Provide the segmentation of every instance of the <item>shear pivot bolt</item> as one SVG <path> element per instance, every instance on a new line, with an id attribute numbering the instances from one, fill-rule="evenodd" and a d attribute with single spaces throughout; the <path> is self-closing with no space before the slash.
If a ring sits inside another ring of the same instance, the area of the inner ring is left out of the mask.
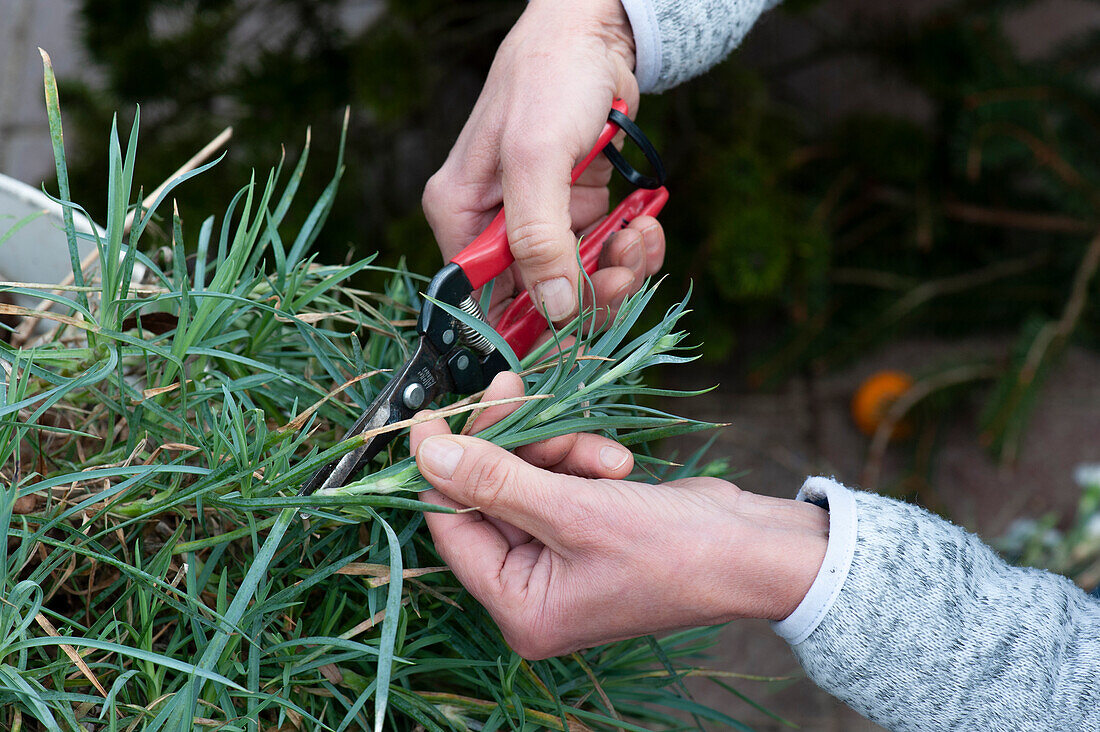
<path id="1" fill-rule="evenodd" d="M 467 369 L 469 365 L 469 359 L 465 354 L 460 355 L 456 362 L 457 370 L 463 371 Z"/>
<path id="2" fill-rule="evenodd" d="M 402 394 L 403 401 L 406 407 L 410 409 L 417 409 L 423 405 L 425 395 L 425 391 L 423 387 L 420 383 L 412 383 L 405 387 Z"/>
<path id="3" fill-rule="evenodd" d="M 454 342 L 455 338 L 455 332 L 451 329 L 446 329 L 442 334 L 442 340 L 445 345 L 450 345 Z"/>

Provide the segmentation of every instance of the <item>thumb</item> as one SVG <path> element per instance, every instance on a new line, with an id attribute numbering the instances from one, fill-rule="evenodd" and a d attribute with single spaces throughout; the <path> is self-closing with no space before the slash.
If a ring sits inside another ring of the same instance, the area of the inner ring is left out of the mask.
<path id="1" fill-rule="evenodd" d="M 577 241 L 572 231 L 570 208 L 572 157 L 558 135 L 543 133 L 510 143 L 506 141 L 501 150 L 503 200 L 510 248 L 526 287 L 530 290 L 534 302 L 544 307 L 551 321 L 561 322 L 576 314 L 578 300 L 577 286 L 579 273 L 576 251 Z"/>
<path id="2" fill-rule="evenodd" d="M 503 449 L 478 438 L 455 435 L 439 435 L 426 438 L 417 448 L 416 460 L 421 473 L 430 484 L 446 497 L 464 506 L 478 509 L 483 514 L 498 518 L 528 533 L 545 543 L 553 543 L 561 517 L 561 497 L 574 495 L 581 490 L 584 481 L 575 477 L 551 473 L 535 467 Z"/>

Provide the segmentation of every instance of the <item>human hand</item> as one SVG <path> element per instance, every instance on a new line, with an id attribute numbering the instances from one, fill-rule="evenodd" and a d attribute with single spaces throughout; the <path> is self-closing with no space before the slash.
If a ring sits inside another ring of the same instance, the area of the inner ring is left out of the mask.
<path id="1" fill-rule="evenodd" d="M 569 435 L 519 449 L 515 455 L 475 437 L 452 435 L 443 419 L 414 425 L 410 438 L 420 471 L 436 490 L 424 493 L 424 500 L 455 508 L 475 507 L 479 510 L 456 514 L 428 513 L 426 519 L 439 553 L 467 589 L 493 616 L 511 647 L 524 658 L 539 659 L 638 635 L 750 617 L 780 620 L 791 613 L 808 591 L 823 561 L 828 533 L 828 515 L 815 505 L 753 495 L 717 478 L 695 478 L 654 485 L 623 480 L 633 467 L 629 451 L 611 440 L 591 434 Z M 522 395 L 522 381 L 513 373 L 501 373 L 485 394 L 488 400 Z M 489 407 L 470 427 L 483 430 L 517 406 Z"/>
<path id="2" fill-rule="evenodd" d="M 456 255 L 488 225 L 502 204 L 507 212 L 507 234 L 517 265 L 496 279 L 488 318 L 494 323 L 517 290 L 525 287 L 556 324 L 568 319 L 576 313 L 579 272 L 574 231 L 583 232 L 608 211 L 610 163 L 600 155 L 570 189 L 572 166 L 587 154 L 601 132 L 614 98 L 623 98 L 634 112 L 640 94 L 633 74 L 634 48 L 630 24 L 619 0 L 532 0 L 498 51 L 478 101 L 445 164 L 427 183 L 423 199 L 424 212 L 446 260 Z M 659 224 L 651 217 L 640 217 L 612 238 L 601 255 L 601 269 L 592 277 L 595 308 L 613 314 L 624 299 L 661 268 L 665 240 Z"/>

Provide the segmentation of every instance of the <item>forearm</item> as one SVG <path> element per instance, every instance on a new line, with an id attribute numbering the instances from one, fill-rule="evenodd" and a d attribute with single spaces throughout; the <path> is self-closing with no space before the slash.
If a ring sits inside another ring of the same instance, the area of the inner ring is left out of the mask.
<path id="1" fill-rule="evenodd" d="M 621 0 L 632 25 L 636 55 L 635 71 L 641 92 L 659 92 L 675 86 L 704 72 L 721 61 L 740 44 L 762 12 L 778 4 L 779 0 Z"/>
<path id="2" fill-rule="evenodd" d="M 830 502 L 853 500 L 840 514 L 831 504 L 831 523 L 850 522 L 855 537 L 844 547 L 831 535 L 829 553 L 841 555 L 831 568 L 845 576 L 832 582 L 833 596 L 813 614 L 801 605 L 792 618 L 803 621 L 798 629 L 785 621 L 775 627 L 787 639 L 809 675 L 818 685 L 890 730 L 997 729 L 1100 729 L 1100 605 L 1064 578 L 1036 570 L 1009 567 L 974 536 L 918 508 L 867 493 L 851 493 L 828 480 L 809 481 L 810 492 L 829 492 Z M 821 573 L 829 572 L 828 556 Z"/>

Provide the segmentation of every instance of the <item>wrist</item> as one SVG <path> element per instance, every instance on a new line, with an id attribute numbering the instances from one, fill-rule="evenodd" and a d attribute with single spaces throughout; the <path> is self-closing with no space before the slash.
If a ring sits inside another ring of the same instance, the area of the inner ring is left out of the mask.
<path id="1" fill-rule="evenodd" d="M 750 617 L 777 621 L 787 618 L 803 600 L 813 584 L 822 565 L 828 545 L 829 529 L 828 511 L 810 503 L 744 493 L 739 495 L 736 557 L 726 557 L 731 573 L 727 572 L 731 582 L 726 609 L 728 619 Z"/>
<path id="2" fill-rule="evenodd" d="M 782 580 L 774 588 L 770 603 L 762 617 L 778 621 L 790 616 L 806 596 L 814 582 L 823 564 L 829 541 L 829 511 L 813 504 L 796 500 L 768 498 L 783 505 L 777 510 L 782 517 L 768 534 L 772 544 L 767 550 L 777 557 L 776 576 Z"/>
<path id="3" fill-rule="evenodd" d="M 567 27 L 573 26 L 583 33 L 596 36 L 606 47 L 609 52 L 625 61 L 629 69 L 633 69 L 635 62 L 635 42 L 629 18 L 620 0 L 531 0 L 528 7 L 533 11 L 554 17 Z"/>
<path id="4" fill-rule="evenodd" d="M 627 14 L 621 0 L 599 0 L 590 4 L 599 13 L 596 21 L 599 25 L 604 42 L 612 53 L 618 54 L 627 64 L 629 69 L 634 69 L 636 58 L 636 48 L 632 28 Z"/>

